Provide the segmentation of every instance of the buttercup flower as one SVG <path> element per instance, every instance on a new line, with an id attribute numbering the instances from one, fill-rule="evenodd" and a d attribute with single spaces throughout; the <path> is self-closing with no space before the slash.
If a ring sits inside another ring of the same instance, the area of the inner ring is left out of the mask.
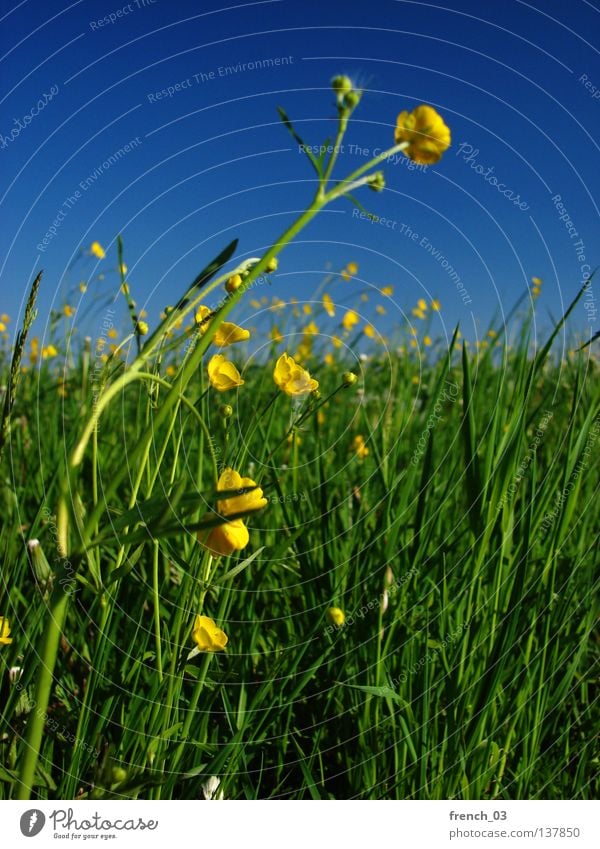
<path id="1" fill-rule="evenodd" d="M 304 395 L 316 390 L 319 386 L 318 381 L 311 377 L 308 371 L 303 368 L 291 357 L 284 353 L 278 360 L 273 374 L 274 380 L 277 386 L 284 392 L 292 397 L 296 397 Z"/>
<path id="2" fill-rule="evenodd" d="M 342 324 L 345 330 L 350 331 L 354 326 L 360 322 L 360 318 L 358 314 L 353 310 L 348 310 L 345 314 L 342 320 Z"/>
<path id="3" fill-rule="evenodd" d="M 381 290 L 381 294 L 385 296 L 392 296 L 394 292 L 394 290 L 393 286 L 389 285 L 384 287 Z"/>
<path id="4" fill-rule="evenodd" d="M 330 623 L 340 628 L 344 623 L 346 618 L 344 612 L 340 608 L 336 607 L 330 607 L 327 611 L 327 617 Z"/>
<path id="5" fill-rule="evenodd" d="M 227 360 L 222 354 L 217 354 L 212 357 L 207 366 L 209 379 L 211 384 L 217 391 L 222 392 L 238 387 L 245 383 L 235 365 Z"/>
<path id="6" fill-rule="evenodd" d="M 213 620 L 208 617 L 201 615 L 197 615 L 193 627 L 192 636 L 200 651 L 214 652 L 223 650 L 227 644 L 228 638 L 224 632 L 217 626 Z"/>
<path id="7" fill-rule="evenodd" d="M 10 636 L 11 631 L 10 630 L 9 621 L 6 617 L 0 616 L 0 646 L 4 645 L 8 645 L 13 642 Z"/>
<path id="8" fill-rule="evenodd" d="M 359 459 L 363 459 L 365 457 L 369 455 L 369 448 L 365 444 L 364 437 L 361 435 L 357 435 L 353 441 L 352 447 Z"/>
<path id="9" fill-rule="evenodd" d="M 232 293 L 236 291 L 242 284 L 242 277 L 238 274 L 234 274 L 226 280 L 225 288 L 228 293 Z"/>
<path id="10" fill-rule="evenodd" d="M 98 241 L 94 241 L 91 245 L 89 250 L 91 255 L 92 255 L 99 259 L 103 259 L 105 256 L 105 251 L 101 245 Z"/>
<path id="11" fill-rule="evenodd" d="M 213 342 L 219 347 L 225 347 L 240 341 L 247 341 L 250 337 L 250 331 L 229 322 L 223 322 L 219 327 L 213 338 Z"/>
<path id="12" fill-rule="evenodd" d="M 437 163 L 451 144 L 451 134 L 449 129 L 442 118 L 433 107 L 426 105 L 419 105 L 411 113 L 404 111 L 399 114 L 395 131 L 395 140 L 397 144 L 408 142 L 408 146 L 403 152 L 407 157 L 420 164 L 428 165 Z"/>
<path id="13" fill-rule="evenodd" d="M 332 299 L 330 295 L 326 293 L 323 296 L 323 306 L 328 316 L 333 317 L 335 316 L 335 310 Z"/>
<path id="14" fill-rule="evenodd" d="M 198 537 L 200 543 L 215 557 L 222 556 L 229 556 L 235 551 L 243 550 L 248 545 L 249 539 L 249 533 L 242 519 L 238 519 L 217 526 L 211 529 L 207 532 L 201 532 Z"/>
<path id="15" fill-rule="evenodd" d="M 218 510 L 224 517 L 247 511 L 259 509 L 267 505 L 267 499 L 263 497 L 262 488 L 258 487 L 249 492 L 219 500 L 216 505 Z M 255 482 L 249 478 L 240 476 L 239 472 L 227 467 L 221 474 L 217 486 L 217 491 L 237 490 L 256 486 Z"/>

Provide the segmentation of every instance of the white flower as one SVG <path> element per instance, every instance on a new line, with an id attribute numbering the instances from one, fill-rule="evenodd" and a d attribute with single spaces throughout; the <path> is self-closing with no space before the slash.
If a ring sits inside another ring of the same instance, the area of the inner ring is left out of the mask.
<path id="1" fill-rule="evenodd" d="M 207 781 L 202 784 L 202 790 L 205 800 L 224 800 L 223 792 L 217 793 L 220 785 L 220 779 L 216 776 L 211 776 Z"/>

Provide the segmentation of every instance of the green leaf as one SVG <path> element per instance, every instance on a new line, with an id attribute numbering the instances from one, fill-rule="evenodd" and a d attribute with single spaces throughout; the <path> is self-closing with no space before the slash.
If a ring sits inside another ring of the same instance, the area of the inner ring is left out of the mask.
<path id="1" fill-rule="evenodd" d="M 290 133 L 294 140 L 302 147 L 302 151 L 306 154 L 320 179 L 322 177 L 322 171 L 318 160 L 306 146 L 301 137 L 296 132 L 291 121 L 282 107 L 277 107 L 279 115 L 286 128 Z"/>

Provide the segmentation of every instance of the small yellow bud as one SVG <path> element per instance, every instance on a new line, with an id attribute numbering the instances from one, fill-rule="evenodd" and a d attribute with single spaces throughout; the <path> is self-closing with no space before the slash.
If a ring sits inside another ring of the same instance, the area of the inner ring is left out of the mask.
<path id="1" fill-rule="evenodd" d="M 343 373 L 342 377 L 343 387 L 349 387 L 353 385 L 357 382 L 358 378 L 356 374 L 352 372 L 348 371 L 348 372 Z"/>
<path id="2" fill-rule="evenodd" d="M 121 767 L 114 767 L 111 772 L 111 783 L 120 783 L 126 780 L 128 776 L 127 771 Z"/>
<path id="3" fill-rule="evenodd" d="M 361 94 L 353 89 L 345 94 L 343 101 L 344 106 L 349 109 L 354 109 L 359 104 L 361 95 Z"/>
<path id="4" fill-rule="evenodd" d="M 242 277 L 238 274 L 234 274 L 226 281 L 225 288 L 227 292 L 231 294 L 237 290 L 242 284 Z"/>
<path id="5" fill-rule="evenodd" d="M 267 264 L 266 269 L 267 273 L 275 272 L 278 268 L 278 260 L 276 257 L 272 257 Z"/>
<path id="6" fill-rule="evenodd" d="M 327 618 L 331 624 L 340 627 L 344 624 L 346 618 L 344 612 L 340 608 L 336 607 L 330 607 L 327 611 Z"/>
<path id="7" fill-rule="evenodd" d="M 332 79 L 331 83 L 333 91 L 337 93 L 343 95 L 349 93 L 352 89 L 352 82 L 348 76 L 342 75 L 338 75 Z"/>
<path id="8" fill-rule="evenodd" d="M 230 418 L 233 414 L 233 407 L 228 404 L 224 404 L 219 407 L 219 414 L 224 418 Z"/>
<path id="9" fill-rule="evenodd" d="M 136 328 L 136 332 L 140 335 L 147 335 L 149 331 L 149 325 L 144 321 L 142 320 L 137 322 Z"/>
<path id="10" fill-rule="evenodd" d="M 379 171 L 369 177 L 368 185 L 372 190 L 377 191 L 382 191 L 385 186 L 385 180 L 383 172 Z"/>

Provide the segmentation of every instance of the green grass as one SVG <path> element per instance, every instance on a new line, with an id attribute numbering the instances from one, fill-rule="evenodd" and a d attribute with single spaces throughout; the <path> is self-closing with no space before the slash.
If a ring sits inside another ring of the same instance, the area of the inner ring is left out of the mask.
<path id="1" fill-rule="evenodd" d="M 0 374 L 4 395 L 0 425 L 0 557 L 0 798 L 202 798 L 204 784 L 216 775 L 225 798 L 460 799 L 594 798 L 598 791 L 597 725 L 597 572 L 599 528 L 597 454 L 600 443 L 600 380 L 590 349 L 562 359 L 552 348 L 584 288 L 539 351 L 530 352 L 531 319 L 512 311 L 508 328 L 514 347 L 490 334 L 477 352 L 459 344 L 457 331 L 448 347 L 422 357 L 409 345 L 387 351 L 377 344 L 353 386 L 345 373 L 360 360 L 343 362 L 339 346 L 327 366 L 321 349 L 303 363 L 319 381 L 320 396 L 305 396 L 301 410 L 273 384 L 273 368 L 283 347 L 269 342 L 268 327 L 253 333 L 267 361 L 249 361 L 240 390 L 220 394 L 207 384 L 206 366 L 215 332 L 249 290 L 276 268 L 276 256 L 328 204 L 348 200 L 364 209 L 353 194 L 385 185 L 379 167 L 394 153 L 436 162 L 450 143 L 445 123 L 430 107 L 414 133 L 401 126 L 398 143 L 331 186 L 338 149 L 361 96 L 344 77 L 333 79 L 339 125 L 331 156 L 306 154 L 317 177 L 312 202 L 261 258 L 225 271 L 237 250 L 234 241 L 208 265 L 150 334 L 127 288 L 124 292 L 131 332 L 105 364 L 95 345 L 105 328 L 99 315 L 95 339 L 79 348 L 68 320 L 64 339 L 51 315 L 51 345 L 35 351 L 36 366 L 23 372 L 25 337 L 34 319 L 35 284 L 13 352 L 0 352 Z M 197 535 L 224 522 L 215 512 L 218 474 L 228 465 L 257 483 L 270 501 L 261 512 L 235 514 L 251 527 L 251 541 L 241 555 L 212 561 Z M 191 656 L 193 622 L 201 612 L 228 635 L 227 649 Z M 328 608 L 342 608 L 347 619 L 339 628 L 328 623 Z M 201 301 L 214 311 L 199 328 L 192 322 Z M 223 285 L 235 273 L 244 285 L 224 296 Z M 303 144 L 283 110 L 280 118 L 297 143 Z M 244 352 L 237 344 L 225 352 L 240 363 Z M 121 285 L 125 283 L 121 240 L 117 240 Z M 222 402 L 233 405 L 232 415 L 224 419 Z"/>
<path id="2" fill-rule="evenodd" d="M 96 508 L 89 547 L 71 564 L 73 588 L 59 645 L 33 792 L 40 798 L 198 798 L 208 777 L 218 775 L 226 798 L 464 798 L 591 798 L 598 792 L 595 695 L 597 648 L 591 637 L 597 615 L 598 449 L 600 442 L 600 385 L 597 366 L 582 354 L 559 362 L 496 343 L 483 353 L 455 350 L 424 363 L 411 356 L 372 357 L 355 386 L 342 389 L 323 407 L 324 421 L 312 413 L 303 423 L 297 450 L 285 441 L 292 402 L 271 381 L 274 361 L 249 369 L 240 392 L 206 392 L 204 369 L 197 369 L 184 391 L 192 407 L 177 405 L 168 419 L 154 426 L 168 389 L 139 382 L 127 384 L 106 409 L 67 494 L 72 521 L 83 527 Z M 13 643 L 0 649 L 2 732 L 0 740 L 0 796 L 11 798 L 24 759 L 26 722 L 36 712 L 35 695 L 50 600 L 28 563 L 25 542 L 38 537 L 52 567 L 60 569 L 58 508 L 67 457 L 74 451 L 94 404 L 89 363 L 81 352 L 67 366 L 64 398 L 57 393 L 63 373 L 50 361 L 22 376 L 3 462 L 0 613 L 10 618 Z M 193 618 L 200 608 L 203 554 L 192 531 L 212 501 L 215 459 L 255 478 L 271 501 L 266 509 L 248 519 L 252 542 L 241 556 L 218 564 L 202 607 L 230 636 L 226 653 L 200 655 L 186 664 Z M 340 387 L 344 364 L 329 368 L 313 363 L 323 399 Z M 348 618 L 341 629 L 328 625 L 325 610 L 335 604 Z M 363 434 L 370 455 L 360 460 L 351 449 L 354 435 Z M 148 448 L 122 473 L 148 428 L 152 437 Z M 260 548 L 255 560 L 222 582 L 225 572 Z M 223 400 L 234 404 L 234 416 L 225 423 L 218 410 Z M 13 665 L 23 669 L 18 685 L 7 676 Z"/>

